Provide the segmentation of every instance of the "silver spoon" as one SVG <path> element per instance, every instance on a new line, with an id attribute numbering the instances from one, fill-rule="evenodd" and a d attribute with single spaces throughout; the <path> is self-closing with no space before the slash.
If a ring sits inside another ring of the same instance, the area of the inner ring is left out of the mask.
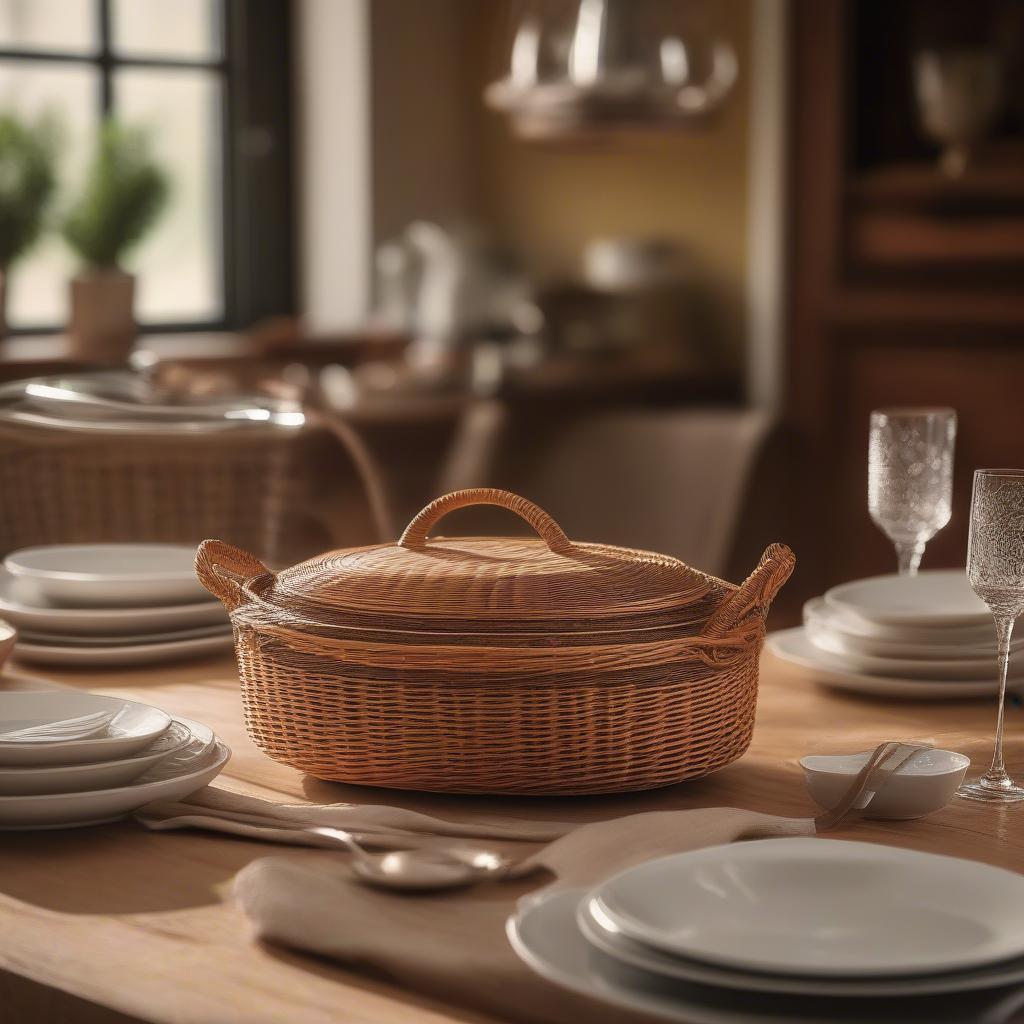
<path id="1" fill-rule="evenodd" d="M 495 880 L 510 874 L 518 865 L 494 851 L 470 847 L 436 848 L 415 846 L 427 837 L 415 835 L 401 836 L 394 832 L 377 837 L 365 836 L 374 842 L 408 844 L 414 847 L 380 853 L 371 852 L 351 833 L 338 828 L 298 825 L 263 825 L 208 815 L 185 815 L 167 819 L 152 818 L 144 814 L 135 814 L 148 827 L 160 830 L 187 828 L 198 828 L 278 842 L 293 842 L 305 835 L 314 835 L 346 847 L 353 855 L 351 866 L 354 875 L 361 883 L 394 890 L 421 891 L 462 888 L 488 880 Z"/>
<path id="2" fill-rule="evenodd" d="M 512 865 L 510 860 L 492 851 L 468 848 L 431 849 L 425 848 L 373 853 L 366 850 L 351 834 L 339 829 L 324 827 L 308 827 L 303 831 L 335 840 L 346 846 L 353 853 L 352 870 L 358 880 L 367 885 L 404 891 L 422 891 L 461 888 L 487 880 L 498 879 L 508 873 Z"/>

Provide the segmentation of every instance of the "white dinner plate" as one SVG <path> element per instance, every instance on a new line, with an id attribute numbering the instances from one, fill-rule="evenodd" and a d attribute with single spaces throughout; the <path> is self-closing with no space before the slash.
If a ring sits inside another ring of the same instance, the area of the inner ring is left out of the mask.
<path id="1" fill-rule="evenodd" d="M 896 1024 L 1010 1020 L 1021 999 L 1017 991 L 978 992 L 914 998 L 887 996 L 883 999 L 862 998 L 837 1004 L 835 996 L 794 996 L 717 987 L 653 975 L 612 958 L 588 943 L 577 926 L 576 915 L 584 890 L 565 890 L 522 899 L 506 925 L 506 934 L 516 955 L 534 972 L 557 986 L 634 1014 L 641 1013 L 679 1024 L 834 1024 Z M 577 1019 L 586 1021 L 585 1006 Z"/>
<path id="2" fill-rule="evenodd" d="M 853 650 L 840 643 L 833 642 L 832 637 L 807 628 L 806 636 L 825 658 L 834 659 L 837 664 L 851 670 L 869 675 L 880 675 L 896 678 L 973 681 L 996 678 L 998 662 L 994 651 L 986 657 L 970 658 L 951 656 L 932 658 L 898 657 L 869 654 Z M 1024 661 L 1014 659 L 1011 663 L 1010 673 L 1019 676 L 1024 672 Z"/>
<path id="3" fill-rule="evenodd" d="M 848 582 L 826 592 L 825 601 L 831 607 L 869 622 L 891 625 L 919 627 L 960 627 L 983 626 L 992 621 L 990 608 L 972 591 L 964 570 L 930 570 L 911 576 L 885 575 Z"/>
<path id="4" fill-rule="evenodd" d="M 1024 876 L 973 861 L 866 843 L 788 837 L 736 843 L 664 857 L 635 866 L 602 883 L 588 897 L 592 917 L 612 923 L 625 937 L 671 954 L 735 969 L 802 976 L 891 977 L 971 969 L 1024 955 Z"/>
<path id="5" fill-rule="evenodd" d="M 192 733 L 182 721 L 173 720 L 167 730 L 138 754 L 119 759 L 92 763 L 11 768 L 7 767 L 0 768 L 0 795 L 39 795 L 111 788 L 126 785 L 163 759 L 183 750 L 193 739 Z"/>
<path id="6" fill-rule="evenodd" d="M 145 645 L 157 643 L 169 643 L 225 635 L 230 633 L 230 624 L 226 622 L 212 625 L 180 630 L 128 636 L 77 636 L 70 634 L 37 633 L 25 630 L 19 632 L 19 638 L 22 643 L 51 647 L 63 646 L 80 647 L 116 647 Z"/>
<path id="7" fill-rule="evenodd" d="M 898 678 L 951 679 L 965 681 L 996 678 L 997 663 L 995 650 L 973 657 L 964 655 L 961 649 L 947 646 L 943 657 L 916 657 L 908 655 L 882 655 L 864 652 L 848 644 L 828 630 L 814 624 L 806 624 L 805 634 L 815 648 L 821 652 L 823 664 L 833 664 L 838 668 L 873 675 L 880 675 Z M 1024 659 L 1012 659 L 1010 672 L 1017 675 L 1024 673 Z"/>
<path id="8" fill-rule="evenodd" d="M 208 596 L 194 571 L 195 548 L 188 545 L 160 544 L 111 544 L 51 545 L 22 549 L 9 554 L 4 561 L 4 567 L 33 593 L 47 602 L 64 606 L 123 607 L 134 605 L 162 605 L 196 602 Z"/>
<path id="9" fill-rule="evenodd" d="M 915 625 L 871 622 L 851 612 L 845 612 L 828 604 L 821 596 L 805 603 L 804 612 L 812 609 L 825 617 L 829 626 L 845 635 L 903 643 L 973 645 L 986 646 L 995 643 L 994 621 L 990 618 L 985 623 L 956 626 L 947 624 Z"/>
<path id="10" fill-rule="evenodd" d="M 6 570 L 0 569 L 0 615 L 20 629 L 34 632 L 68 634 L 85 636 L 100 635 L 129 636 L 227 623 L 229 618 L 221 603 L 207 595 L 206 599 L 195 603 L 160 606 L 145 606 L 114 608 L 63 608 L 45 603 L 28 603 L 17 592 L 16 581 Z"/>
<path id="11" fill-rule="evenodd" d="M 665 953 L 630 939 L 615 930 L 611 922 L 600 923 L 589 912 L 589 903 L 581 889 L 581 898 L 577 911 L 577 925 L 586 941 L 615 960 L 658 976 L 727 989 L 806 996 L 859 997 L 895 997 L 971 991 L 1024 982 L 1024 958 L 1017 958 L 995 965 L 968 971 L 892 978 L 867 977 L 857 978 L 806 977 L 735 970 Z"/>
<path id="12" fill-rule="evenodd" d="M 13 655 L 17 660 L 39 664 L 83 666 L 100 665 L 106 666 L 123 665 L 136 665 L 190 658 L 230 650 L 233 644 L 233 632 L 221 630 L 214 635 L 195 639 L 144 644 L 134 644 L 111 646 L 95 646 L 47 645 L 18 641 Z"/>
<path id="13" fill-rule="evenodd" d="M 869 623 L 867 630 L 861 628 L 861 624 L 854 616 L 847 617 L 828 607 L 822 597 L 806 601 L 803 610 L 803 621 L 809 635 L 817 646 L 838 654 L 854 654 L 902 659 L 941 660 L 951 658 L 995 661 L 996 643 L 994 625 L 990 623 L 984 627 L 952 628 L 937 628 L 914 630 L 891 627 L 889 632 L 874 631 Z M 1018 638 L 1013 645 L 1013 650 L 1024 650 L 1024 638 Z"/>
<path id="14" fill-rule="evenodd" d="M 819 638 L 807 631 L 808 638 L 821 652 L 824 657 L 850 669 L 870 675 L 880 675 L 898 678 L 914 678 L 969 681 L 995 678 L 997 673 L 997 662 L 994 653 L 988 658 L 969 659 L 953 657 L 926 659 L 886 657 L 859 653 L 842 653 L 823 647 Z M 1024 662 L 1011 662 L 1011 674 L 1020 675 L 1024 667 Z"/>
<path id="15" fill-rule="evenodd" d="M 803 626 L 770 633 L 766 639 L 766 647 L 777 657 L 804 670 L 813 681 L 837 689 L 870 695 L 916 699 L 957 699 L 995 695 L 998 691 L 998 683 L 994 675 L 992 679 L 971 681 L 889 677 L 857 672 L 846 667 L 841 658 L 829 655 L 815 646 L 807 636 Z M 1012 678 L 1007 682 L 1010 690 L 1024 690 L 1024 678 Z"/>
<path id="16" fill-rule="evenodd" d="M 0 766 L 13 767 L 94 763 L 128 757 L 138 753 L 162 735 L 172 722 L 165 711 L 137 702 L 70 689 L 45 691 L 22 691 L 0 692 L 0 732 L 40 725 L 118 708 L 123 709 L 104 735 L 87 739 L 52 742 L 0 742 Z"/>
<path id="17" fill-rule="evenodd" d="M 185 749 L 150 768 L 145 774 L 125 786 L 81 792 L 30 796 L 0 796 L 0 831 L 80 827 L 118 820 L 157 800 L 180 800 L 206 785 L 218 775 L 231 756 L 230 749 L 204 726 L 183 717 L 180 721 L 190 729 L 194 738 Z"/>

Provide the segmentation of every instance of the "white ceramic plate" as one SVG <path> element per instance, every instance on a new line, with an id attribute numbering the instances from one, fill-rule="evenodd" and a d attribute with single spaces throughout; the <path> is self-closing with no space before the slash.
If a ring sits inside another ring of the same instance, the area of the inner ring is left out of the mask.
<path id="1" fill-rule="evenodd" d="M 640 1013 L 680 1024 L 834 1024 L 839 1018 L 846 1024 L 937 1024 L 970 1021 L 1009 1021 L 1020 1000 L 1019 992 L 1004 990 L 914 998 L 857 999 L 838 1006 L 835 996 L 792 996 L 711 986 L 650 974 L 608 956 L 587 943 L 576 924 L 576 910 L 584 894 L 582 890 L 569 890 L 523 899 L 506 925 L 506 934 L 515 953 L 531 970 L 557 986 L 635 1014 Z M 1008 982 L 1018 978 L 1009 973 Z"/>
<path id="2" fill-rule="evenodd" d="M 604 882 L 588 898 L 591 916 L 611 922 L 628 938 L 668 953 L 735 969 L 804 976 L 889 977 L 971 969 L 1024 955 L 1024 876 L 971 861 L 866 843 L 801 838 L 761 840 L 708 848 L 662 858 L 638 865 Z"/>
<path id="3" fill-rule="evenodd" d="M 995 695 L 998 690 L 997 679 L 969 681 L 889 677 L 857 672 L 847 668 L 841 660 L 818 649 L 807 637 L 803 626 L 768 634 L 766 644 L 771 653 L 790 664 L 800 667 L 816 682 L 833 688 L 870 695 L 916 699 L 957 699 Z M 1024 690 L 1024 678 L 1010 678 L 1008 685 L 1010 690 Z"/>
<path id="4" fill-rule="evenodd" d="M 586 941 L 613 959 L 658 976 L 728 989 L 807 996 L 858 997 L 898 997 L 986 989 L 1024 981 L 1024 959 L 1015 959 L 993 966 L 969 971 L 935 975 L 930 974 L 895 978 L 857 978 L 805 977 L 733 970 L 665 953 L 632 940 L 615 931 L 611 922 L 599 923 L 588 912 L 588 900 L 582 897 L 577 910 L 577 925 Z"/>
<path id="5" fill-rule="evenodd" d="M 836 640 L 831 633 L 811 626 L 805 626 L 805 634 L 815 648 L 821 652 L 823 663 L 870 675 L 879 675 L 901 678 L 952 679 L 966 681 L 996 678 L 997 663 L 994 649 L 987 656 L 965 657 L 957 647 L 946 648 L 946 656 L 923 658 L 870 654 L 850 648 L 840 640 Z M 1024 659 L 1014 659 L 1011 663 L 1011 672 L 1019 676 L 1024 670 Z"/>
<path id="6" fill-rule="evenodd" d="M 824 658 L 834 660 L 846 668 L 869 675 L 880 675 L 898 678 L 950 679 L 962 681 L 972 681 L 995 678 L 997 672 L 997 663 L 994 653 L 990 658 L 970 659 L 952 657 L 948 658 L 924 659 L 887 657 L 857 653 L 842 653 L 823 647 L 820 638 L 807 631 L 807 635 L 814 646 L 820 650 Z M 1011 673 L 1020 676 L 1024 663 L 1011 663 Z"/>
<path id="7" fill-rule="evenodd" d="M 124 758 L 138 753 L 156 740 L 170 726 L 171 718 L 162 710 L 118 697 L 103 696 L 75 690 L 62 689 L 42 692 L 28 691 L 0 692 L 0 731 L 8 731 L 118 708 L 124 709 L 107 734 L 94 738 L 50 743 L 0 742 L 0 766 L 16 767 L 94 763 Z"/>
<path id="8" fill-rule="evenodd" d="M 207 595 L 205 600 L 196 603 L 159 606 L 145 606 L 118 608 L 60 608 L 43 602 L 31 604 L 17 593 L 16 580 L 5 570 L 0 569 L 0 614 L 18 628 L 32 632 L 68 634 L 85 636 L 110 635 L 130 637 L 136 635 L 228 623 L 227 613 L 221 604 Z"/>
<path id="9" fill-rule="evenodd" d="M 980 624 L 954 626 L 946 624 L 916 626 L 904 624 L 891 624 L 871 622 L 853 613 L 844 612 L 828 604 L 823 597 L 813 599 L 804 605 L 805 615 L 810 607 L 825 616 L 830 627 L 846 635 L 904 643 L 941 644 L 972 644 L 983 646 L 995 643 L 994 622 L 990 619 Z"/>
<path id="10" fill-rule="evenodd" d="M 850 582 L 830 589 L 825 595 L 825 601 L 831 607 L 869 622 L 912 627 L 957 626 L 983 626 L 992 620 L 988 606 L 972 591 L 964 570 L 931 570 L 912 576 L 884 575 Z"/>
<path id="11" fill-rule="evenodd" d="M 187 545 L 157 544 L 91 544 L 87 545 L 52 545 L 23 549 L 9 554 L 3 562 L 7 571 L 47 602 L 67 606 L 125 607 L 133 604 L 158 605 L 196 602 L 208 596 L 194 572 L 195 548 Z"/>
<path id="12" fill-rule="evenodd" d="M 183 753 L 175 754 L 154 766 L 130 784 L 120 787 L 81 792 L 34 796 L 0 796 L 0 831 L 81 827 L 117 820 L 156 800 L 180 800 L 206 785 L 220 773 L 231 756 L 230 749 L 204 726 L 187 719 L 180 719 L 192 732 L 193 740 Z"/>
<path id="13" fill-rule="evenodd" d="M 134 644 L 111 646 L 94 646 L 48 645 L 27 643 L 19 641 L 16 646 L 14 655 L 17 660 L 39 664 L 84 666 L 95 665 L 111 666 L 118 665 L 136 665 L 190 658 L 230 650 L 233 643 L 233 634 L 229 631 L 220 631 L 214 635 L 196 639 L 145 644 Z"/>
<path id="14" fill-rule="evenodd" d="M 77 636 L 70 634 L 37 633 L 25 630 L 18 633 L 21 643 L 50 647 L 69 646 L 78 648 L 87 647 L 118 647 L 177 642 L 216 636 L 223 636 L 230 632 L 230 624 L 226 622 L 214 625 L 157 633 L 128 636 Z"/>
<path id="15" fill-rule="evenodd" d="M 891 626 L 887 634 L 881 626 L 876 629 L 852 616 L 845 616 L 828 607 L 823 598 L 816 598 L 804 603 L 803 621 L 809 635 L 817 646 L 837 654 L 863 655 L 901 659 L 936 660 L 952 658 L 994 661 L 996 648 L 994 625 L 962 628 L 935 628 L 914 630 Z M 1024 637 L 1014 641 L 1014 650 L 1024 650 Z"/>
<path id="16" fill-rule="evenodd" d="M 140 753 L 127 758 L 86 764 L 9 768 L 0 768 L 0 795 L 39 795 L 111 788 L 126 785 L 163 759 L 181 751 L 193 739 L 191 731 L 182 722 L 174 720 L 166 731 Z"/>

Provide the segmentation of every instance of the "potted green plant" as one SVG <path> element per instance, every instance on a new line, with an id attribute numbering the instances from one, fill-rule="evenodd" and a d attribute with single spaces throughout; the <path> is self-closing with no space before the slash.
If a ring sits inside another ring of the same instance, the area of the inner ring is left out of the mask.
<path id="1" fill-rule="evenodd" d="M 56 187 L 56 133 L 52 124 L 42 120 L 31 126 L 9 114 L 0 115 L 0 339 L 6 334 L 6 300 L 8 279 L 11 268 L 31 247 L 45 227 L 47 211 Z"/>
<path id="2" fill-rule="evenodd" d="M 102 127 L 82 192 L 63 220 L 62 231 L 65 240 L 81 261 L 82 269 L 71 281 L 70 339 L 73 355 L 90 361 L 122 362 L 130 351 L 137 331 L 134 316 L 135 276 L 124 269 L 125 256 L 150 232 L 166 205 L 169 189 L 167 176 L 153 157 L 148 133 L 137 127 L 127 127 L 108 119 Z"/>

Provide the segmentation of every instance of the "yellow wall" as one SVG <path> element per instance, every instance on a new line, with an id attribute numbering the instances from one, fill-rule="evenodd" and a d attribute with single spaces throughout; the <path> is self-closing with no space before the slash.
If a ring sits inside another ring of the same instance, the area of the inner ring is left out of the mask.
<path id="1" fill-rule="evenodd" d="M 714 25 L 737 47 L 741 76 L 727 106 L 711 130 L 695 135 L 671 134 L 604 145 L 551 146 L 515 140 L 501 116 L 483 108 L 480 98 L 483 85 L 505 73 L 509 12 L 503 1 L 464 0 L 462 7 L 466 113 L 476 213 L 526 256 L 532 266 L 550 274 L 576 270 L 584 243 L 597 236 L 650 234 L 671 238 L 687 246 L 706 285 L 723 343 L 739 357 L 745 335 L 744 302 L 746 254 L 750 34 L 752 0 L 713 0 Z"/>

